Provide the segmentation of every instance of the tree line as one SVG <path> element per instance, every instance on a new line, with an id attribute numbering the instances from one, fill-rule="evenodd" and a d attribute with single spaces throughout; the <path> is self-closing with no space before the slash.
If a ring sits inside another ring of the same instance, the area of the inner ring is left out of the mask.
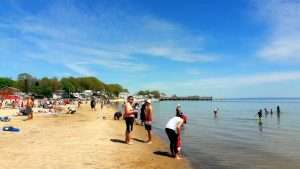
<path id="1" fill-rule="evenodd" d="M 161 96 L 165 96 L 167 94 L 163 93 L 159 93 L 161 92 L 157 90 L 151 90 L 153 91 L 147 90 L 139 90 L 141 91 L 137 92 L 137 95 L 140 95 L 149 97 L 160 98 Z"/>
<path id="2" fill-rule="evenodd" d="M 118 96 L 120 92 L 128 92 L 128 90 L 124 88 L 119 84 L 107 84 L 103 82 L 95 77 L 90 76 L 86 77 L 64 77 L 60 79 L 55 77 L 51 78 L 45 77 L 39 79 L 35 77 L 28 73 L 22 73 L 18 75 L 16 81 L 10 78 L 4 77 L 0 77 L 0 88 L 7 87 L 14 87 L 26 93 L 30 93 L 38 96 L 45 97 L 52 97 L 53 93 L 59 90 L 63 90 L 64 92 L 69 94 L 76 92 L 81 92 L 85 90 L 101 91 L 105 94 L 111 97 Z"/>

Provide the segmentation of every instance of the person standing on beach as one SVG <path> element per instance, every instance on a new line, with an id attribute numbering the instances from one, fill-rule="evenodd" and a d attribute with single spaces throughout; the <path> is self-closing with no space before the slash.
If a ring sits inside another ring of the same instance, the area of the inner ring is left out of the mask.
<path id="1" fill-rule="evenodd" d="M 83 102 L 79 99 L 77 103 L 78 104 L 77 108 L 80 109 L 80 107 L 82 103 Z"/>
<path id="2" fill-rule="evenodd" d="M 92 97 L 90 104 L 92 110 L 95 111 L 96 111 L 96 101 L 94 97 Z"/>
<path id="3" fill-rule="evenodd" d="M 34 104 L 33 100 L 31 96 L 30 95 L 27 99 L 25 109 L 25 113 L 27 114 L 28 118 L 25 120 L 32 120 L 33 118 L 33 112 L 32 107 L 33 109 Z"/>
<path id="4" fill-rule="evenodd" d="M 179 135 L 180 134 L 181 126 L 183 125 L 184 121 L 180 116 L 181 116 L 181 113 L 176 113 L 176 116 L 170 119 L 167 123 L 165 129 L 165 131 L 170 141 L 170 147 L 171 155 L 177 159 L 181 159 L 178 154 L 177 144 Z"/>
<path id="5" fill-rule="evenodd" d="M 147 132 L 148 136 L 148 141 L 147 139 L 146 143 L 151 144 L 152 142 L 152 131 L 151 133 L 152 127 L 153 111 L 152 104 L 151 106 L 151 101 L 149 98 L 147 101 L 146 99 L 145 114 L 145 128 Z"/>
<path id="6" fill-rule="evenodd" d="M 104 108 L 104 100 L 102 100 L 101 103 L 101 111 L 102 113 L 102 109 Z"/>
<path id="7" fill-rule="evenodd" d="M 126 124 L 125 139 L 125 143 L 128 144 L 132 144 L 131 139 L 131 133 L 133 129 L 134 117 L 135 112 L 132 106 L 133 106 L 134 99 L 133 96 L 128 96 L 127 101 L 124 107 L 124 117 Z"/>
<path id="8" fill-rule="evenodd" d="M 138 116 L 138 112 L 140 108 L 139 108 L 140 106 L 138 105 L 140 104 L 136 102 L 133 107 L 135 111 L 135 115 L 134 113 L 135 118 L 135 122 L 137 125 Z"/>
<path id="9" fill-rule="evenodd" d="M 145 100 L 141 107 L 140 114 L 141 125 L 143 126 L 145 122 L 145 114 L 146 100 Z"/>

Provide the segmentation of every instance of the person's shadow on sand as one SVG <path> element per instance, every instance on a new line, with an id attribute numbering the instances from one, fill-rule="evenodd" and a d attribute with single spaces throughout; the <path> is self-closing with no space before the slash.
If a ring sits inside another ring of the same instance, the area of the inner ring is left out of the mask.
<path id="1" fill-rule="evenodd" d="M 143 143 L 145 143 L 145 141 L 137 138 L 132 138 L 132 140 Z"/>
<path id="2" fill-rule="evenodd" d="M 152 152 L 156 155 L 165 156 L 166 157 L 173 158 L 173 157 L 169 152 L 161 151 L 154 151 L 156 152 Z"/>
<path id="3" fill-rule="evenodd" d="M 110 141 L 116 143 L 120 143 L 125 144 L 125 141 L 120 139 L 110 139 Z"/>

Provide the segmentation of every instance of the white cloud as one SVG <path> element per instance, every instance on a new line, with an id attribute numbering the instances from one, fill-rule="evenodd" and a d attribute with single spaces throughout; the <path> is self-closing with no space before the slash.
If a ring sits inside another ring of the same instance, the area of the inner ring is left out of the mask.
<path id="1" fill-rule="evenodd" d="M 0 46 L 3 47 L 12 54 L 14 53 L 13 49 L 18 48 L 24 57 L 39 59 L 49 62 L 64 65 L 71 70 L 80 74 L 88 74 L 93 72 L 91 65 L 96 65 L 110 69 L 125 71 L 143 71 L 147 70 L 152 66 L 140 61 L 139 55 L 143 54 L 149 57 L 162 57 L 169 60 L 184 62 L 207 62 L 212 61 L 216 58 L 214 55 L 203 52 L 203 38 L 191 33 L 187 29 L 180 25 L 155 17 L 141 14 L 140 16 L 132 16 L 122 7 L 107 8 L 101 4 L 93 4 L 97 7 L 96 11 L 83 10 L 72 1 L 64 2 L 56 1 L 45 6 L 42 11 L 37 11 L 33 14 L 28 12 L 17 4 L 14 4 L 18 12 L 0 19 L 0 35 L 10 36 L 5 34 L 8 30 L 16 32 L 17 36 L 0 38 Z M 16 43 L 3 45 L 7 39 L 14 39 Z"/>
<path id="2" fill-rule="evenodd" d="M 194 68 L 190 68 L 188 69 L 187 69 L 186 73 L 189 75 L 198 76 L 202 74 L 203 73 L 199 70 Z"/>
<path id="3" fill-rule="evenodd" d="M 300 1 L 294 0 L 295 1 L 289 0 L 262 0 L 257 1 L 259 9 L 260 15 L 270 27 L 271 31 L 271 34 L 267 41 L 263 44 L 262 48 L 258 51 L 258 55 L 263 58 L 267 60 L 274 61 L 283 61 L 293 63 L 299 63 L 300 59 L 300 24 L 299 20 L 300 16 Z"/>
<path id="4" fill-rule="evenodd" d="M 199 93 L 199 91 L 205 91 L 203 90 L 213 91 L 233 89 L 237 90 L 241 87 L 248 87 L 266 84 L 282 83 L 283 82 L 296 80 L 300 80 L 300 72 L 271 72 L 269 73 L 265 73 L 236 76 L 219 77 L 207 78 L 189 80 L 185 80 L 170 82 L 155 82 L 147 84 L 144 88 L 156 89 L 160 89 L 164 91 L 168 91 L 169 93 L 175 91 L 175 93 Z"/>
<path id="5" fill-rule="evenodd" d="M 74 63 L 65 63 L 65 66 L 70 69 L 74 71 L 75 72 L 76 72 L 81 75 L 90 75 L 88 76 L 92 75 L 94 75 L 96 74 L 89 69 L 84 66 L 84 64 Z"/>
<path id="6" fill-rule="evenodd" d="M 177 61 L 190 62 L 210 62 L 215 60 L 216 58 L 216 57 L 212 55 L 208 55 L 196 52 L 190 51 L 188 49 L 177 47 L 150 47 L 152 48 L 145 49 L 144 52 L 145 53 L 149 55 L 158 56 L 166 58 Z"/>

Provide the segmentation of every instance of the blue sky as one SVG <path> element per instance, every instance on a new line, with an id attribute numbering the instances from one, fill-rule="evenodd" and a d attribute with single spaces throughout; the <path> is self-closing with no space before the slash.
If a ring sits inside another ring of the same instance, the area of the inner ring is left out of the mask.
<path id="1" fill-rule="evenodd" d="M 128 88 L 132 93 L 142 89 L 157 89 L 168 94 L 187 95 L 203 95 L 219 97 L 295 97 L 300 96 L 300 1 L 296 0 L 229 0 L 225 1 L 213 0 L 191 0 L 187 1 L 173 0 L 153 0 L 149 1 L 133 0 L 83 0 L 2 0 L 0 8 L 0 60 L 1 76 L 16 78 L 18 73 L 27 72 L 39 77 L 48 76 L 53 77 L 93 75 L 108 83 L 119 83 Z"/>

